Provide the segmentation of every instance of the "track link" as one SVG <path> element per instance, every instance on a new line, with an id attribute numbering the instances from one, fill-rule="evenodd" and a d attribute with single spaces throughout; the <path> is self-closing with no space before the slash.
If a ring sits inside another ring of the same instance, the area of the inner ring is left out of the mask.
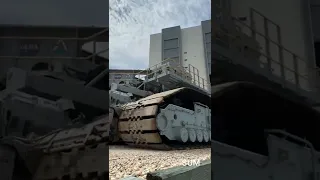
<path id="1" fill-rule="evenodd" d="M 85 126 L 71 128 L 55 132 L 47 135 L 43 137 L 35 143 L 34 148 L 42 151 L 43 155 L 37 168 L 33 179 L 36 180 L 107 180 L 109 177 L 109 168 L 108 164 L 109 158 L 108 138 L 110 133 L 110 122 L 108 116 L 102 116 L 95 121 Z"/>
<path id="2" fill-rule="evenodd" d="M 168 150 L 177 150 L 205 148 L 209 148 L 210 144 L 201 143 L 187 144 L 181 144 L 183 143 L 176 144 L 172 143 L 168 143 L 163 139 L 159 133 L 156 123 L 156 117 L 159 111 L 159 107 L 163 104 L 165 95 L 176 92 L 181 89 L 179 89 L 169 91 L 167 94 L 162 93 L 156 94 L 140 100 L 136 102 L 129 103 L 123 106 L 123 110 L 119 118 L 119 124 L 118 126 L 121 139 L 128 145 L 136 147 L 149 149 Z"/>
<path id="3" fill-rule="evenodd" d="M 47 154 L 43 157 L 39 166 L 37 172 L 34 177 L 34 180 L 107 180 L 109 176 L 108 165 L 108 144 L 99 144 L 94 146 L 88 146 L 80 148 L 74 148 L 70 151 L 66 152 L 58 152 Z"/>

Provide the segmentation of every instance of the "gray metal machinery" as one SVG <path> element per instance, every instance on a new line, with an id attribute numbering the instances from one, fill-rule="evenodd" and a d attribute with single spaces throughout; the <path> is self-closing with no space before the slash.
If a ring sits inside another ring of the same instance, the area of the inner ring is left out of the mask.
<path id="1" fill-rule="evenodd" d="M 160 149 L 184 148 L 191 144 L 209 145 L 211 137 L 211 133 L 210 94 L 209 89 L 210 85 L 205 83 L 205 81 L 189 69 L 194 69 L 190 64 L 188 71 L 173 60 L 169 59 L 136 74 L 136 76 L 144 80 L 136 87 L 128 85 L 119 85 L 115 84 L 111 86 L 110 94 L 111 102 L 115 105 L 125 102 L 132 102 L 123 105 L 123 111 L 119 117 L 118 129 L 120 137 L 123 141 L 129 145 L 146 147 Z M 135 101 L 130 97 L 135 97 Z"/>
<path id="2" fill-rule="evenodd" d="M 108 29 L 102 28 L 97 31 L 88 30 L 85 34 L 89 34 L 88 37 L 67 38 L 61 37 L 0 37 L 0 39 L 10 42 L 17 41 L 21 43 L 20 54 L 5 54 L 1 50 L 0 63 L 0 82 L 1 86 L 0 97 L 0 155 L 1 179 L 7 180 L 20 179 L 40 179 L 63 178 L 69 176 L 73 168 L 77 176 L 108 178 L 108 156 L 104 155 L 107 150 L 107 146 L 100 146 L 96 149 L 88 149 L 82 157 L 81 153 L 61 154 L 61 151 L 70 150 L 74 151 L 78 144 L 100 141 L 106 142 L 109 135 L 108 116 L 109 110 L 108 75 L 108 60 L 101 59 L 98 55 L 109 50 L 107 49 L 87 55 L 87 53 L 69 54 L 68 52 L 78 52 L 83 44 L 91 41 L 98 42 L 108 42 Z M 69 165 L 64 166 L 62 162 L 58 163 L 60 167 L 72 168 L 68 170 L 49 166 L 55 156 L 71 163 L 70 156 L 76 156 L 80 163 L 73 166 Z M 41 46 L 48 47 L 53 42 L 60 42 L 53 47 L 54 53 L 49 55 L 39 50 L 37 41 L 49 43 Z M 90 169 L 86 167 L 93 160 L 86 158 L 88 154 L 93 153 L 101 157 L 102 162 L 93 163 Z M 70 51 L 63 50 L 58 53 L 54 50 L 68 47 Z M 41 169 L 43 163 L 46 169 Z M 99 128 L 104 126 L 108 126 L 108 128 Z M 76 42 L 79 46 L 73 46 Z"/>
<path id="3" fill-rule="evenodd" d="M 284 130 L 273 129 L 265 130 L 265 132 L 256 132 L 261 134 L 265 134 L 266 147 L 267 153 L 263 154 L 254 152 L 231 145 L 218 140 L 212 140 L 212 158 L 214 160 L 212 165 L 214 180 L 231 179 L 260 179 L 283 179 L 306 180 L 308 179 L 319 180 L 319 170 L 320 165 L 318 160 L 320 154 L 315 147 L 316 137 L 312 137 L 308 139 L 294 135 Z M 283 76 L 275 76 L 270 67 L 271 58 L 260 50 L 261 45 L 256 40 L 256 36 L 260 36 L 265 39 L 267 39 L 266 35 L 259 34 L 254 31 L 254 23 L 251 27 L 241 22 L 241 17 L 232 18 L 230 10 L 230 1 L 213 1 L 213 35 L 213 43 L 214 57 L 213 67 L 220 67 L 221 71 L 217 68 L 212 70 L 213 78 L 213 97 L 220 96 L 223 90 L 238 87 L 251 86 L 251 88 L 257 88 L 258 81 L 252 80 L 252 83 L 228 82 L 230 81 L 242 80 L 231 76 L 220 76 L 226 68 L 234 69 L 245 69 L 249 71 L 237 71 L 244 73 L 250 71 L 250 76 L 260 76 L 269 81 L 269 84 L 276 83 L 283 89 L 289 89 L 297 94 L 295 100 L 298 101 L 298 95 L 304 96 L 308 101 L 299 104 L 319 102 L 316 92 L 313 88 L 304 91 L 299 84 L 299 79 L 306 78 L 297 72 L 297 65 L 293 70 L 295 83 L 284 81 Z M 255 134 L 249 134 L 256 131 L 255 126 L 247 124 L 247 129 L 242 129 L 239 125 L 234 129 L 237 133 L 247 134 L 247 138 L 254 138 Z M 218 122 L 226 120 L 226 117 L 213 116 L 213 126 L 219 126 Z M 220 129 L 220 135 L 226 137 L 227 129 Z M 282 51 L 288 51 L 278 43 L 280 56 Z M 312 110 L 311 106 L 306 106 L 310 109 L 309 114 L 318 114 L 316 111 Z M 303 128 L 307 127 L 302 122 L 294 125 Z M 251 8 L 249 14 L 260 13 Z M 295 63 L 298 61 L 293 53 L 291 53 Z M 235 116 L 237 122 L 245 120 Z M 259 61 L 262 57 L 266 57 L 267 61 Z M 287 68 L 282 64 L 282 73 Z M 264 22 L 270 21 L 262 15 Z M 263 123 L 261 119 L 255 119 L 256 122 Z M 234 72 L 235 76 L 240 76 L 235 70 Z M 269 126 L 271 121 L 276 125 L 277 123 L 269 119 Z M 222 108 L 227 108 L 221 103 Z M 212 131 L 219 129 L 214 127 Z M 214 114 L 216 109 L 211 110 Z M 309 121 L 309 119 L 304 119 L 304 121 Z M 253 113 L 248 110 L 247 113 Z M 301 107 L 299 111 L 303 111 Z M 316 116 L 317 120 L 320 116 Z M 279 118 L 279 124 L 281 123 Z"/>
<path id="4" fill-rule="evenodd" d="M 138 87 L 127 85 L 114 85 L 109 90 L 108 77 L 108 69 L 104 64 L 97 65 L 98 59 L 96 52 L 87 57 L 69 56 L 60 52 L 49 57 L 37 54 L 37 45 L 32 43 L 22 47 L 23 55 L 2 55 L 1 68 L 0 116 L 1 134 L 0 144 L 1 170 L 1 176 L 4 180 L 21 179 L 30 180 L 92 178 L 108 179 L 108 160 L 107 143 L 122 141 L 130 145 L 164 149 L 177 148 L 177 143 L 184 148 L 191 143 L 207 146 L 210 141 L 210 123 L 209 92 L 193 77 L 181 68 L 165 63 L 149 72 L 149 77 Z M 87 38 L 57 38 L 56 41 L 65 40 L 79 40 L 79 44 L 92 40 L 98 41 L 100 35 L 109 30 L 104 28 L 101 32 Z M 6 39 L 33 39 L 30 37 L 0 37 Z M 171 85 L 177 82 L 190 88 L 179 88 Z M 35 39 L 53 39 L 46 37 L 38 37 Z M 121 108 L 117 105 L 127 103 Z M 28 53 L 24 52 L 26 48 Z"/>
<path id="5" fill-rule="evenodd" d="M 87 37 L 32 37 L 9 36 L 1 37 L 8 43 L 13 42 L 20 51 L 0 51 L 0 82 L 1 86 L 0 97 L 0 157 L 1 177 L 5 180 L 21 179 L 30 180 L 93 178 L 108 179 L 108 164 L 107 143 L 122 141 L 130 145 L 164 149 L 179 148 L 184 148 L 192 144 L 208 146 L 210 140 L 211 128 L 209 86 L 197 76 L 172 61 L 168 61 L 147 70 L 148 74 L 143 83 L 133 83 L 129 85 L 113 85 L 109 90 L 108 77 L 108 68 L 97 55 L 106 51 L 94 52 L 90 55 L 80 55 L 79 48 L 85 43 L 92 41 L 109 41 L 106 35 L 109 29 L 100 29 L 100 31 L 91 34 Z"/>
<path id="6" fill-rule="evenodd" d="M 120 117 L 119 126 L 120 136 L 126 143 L 152 147 L 156 146 L 163 149 L 165 145 L 179 144 L 208 144 L 210 140 L 210 100 L 210 83 L 203 78 L 199 76 L 199 70 L 190 64 L 184 68 L 183 63 L 174 59 L 161 59 L 161 62 L 151 67 L 136 74 L 136 77 L 142 78 L 144 82 L 134 87 L 144 91 L 154 93 L 153 95 L 147 96 L 134 102 L 124 105 L 124 111 Z M 113 88 L 110 96 L 113 102 L 118 102 L 131 101 L 128 94 L 123 94 L 124 92 L 128 93 L 135 94 L 132 90 L 124 91 L 116 93 Z M 191 92 L 194 92 L 194 96 L 191 97 Z M 137 111 L 137 114 L 129 111 Z M 122 94 L 123 98 L 119 98 Z M 158 99 L 153 101 L 151 99 Z"/>
<path id="7" fill-rule="evenodd" d="M 215 17 L 213 21 L 214 39 L 214 55 L 215 63 L 223 63 L 227 62 L 234 65 L 244 67 L 248 69 L 257 75 L 265 77 L 271 82 L 276 83 L 285 88 L 304 97 L 308 103 L 317 104 L 320 100 L 320 92 L 315 79 L 319 77 L 310 74 L 317 73 L 318 69 L 316 68 L 308 67 L 308 63 L 296 54 L 292 52 L 282 45 L 282 33 L 280 26 L 258 11 L 251 7 L 248 10 L 248 16 L 244 17 L 233 17 L 231 14 L 231 1 L 216 1 L 214 7 Z M 272 39 L 269 30 L 271 29 L 275 32 L 271 35 L 276 36 Z M 300 71 L 305 68 L 306 73 Z M 293 64 L 289 67 L 288 63 Z M 260 27 L 256 24 L 260 23 Z M 217 78 L 216 81 L 220 82 Z"/>
<path id="8" fill-rule="evenodd" d="M 205 81 L 204 78 L 200 77 L 199 74 L 198 69 L 193 66 L 189 64 L 187 69 L 173 59 L 166 59 L 160 63 L 153 66 L 141 72 L 136 76 L 141 77 L 145 75 L 144 83 L 140 86 L 147 90 L 152 89 L 159 92 L 176 88 L 183 87 L 187 87 L 201 91 L 205 94 L 210 95 L 210 82 Z"/>

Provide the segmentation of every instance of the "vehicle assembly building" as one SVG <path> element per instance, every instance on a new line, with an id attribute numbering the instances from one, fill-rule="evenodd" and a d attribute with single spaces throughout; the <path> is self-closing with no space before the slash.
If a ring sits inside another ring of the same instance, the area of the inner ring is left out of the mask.
<path id="1" fill-rule="evenodd" d="M 210 21 L 202 22 L 203 26 L 190 28 L 192 30 L 182 31 L 185 36 L 180 36 L 180 30 L 176 27 L 163 30 L 164 34 L 156 35 L 151 35 L 150 54 L 149 68 L 141 71 L 137 70 L 110 70 L 109 82 L 111 82 L 109 91 L 110 103 L 110 108 L 113 108 L 115 113 L 120 113 L 119 116 L 113 116 L 114 123 L 118 124 L 118 128 L 113 135 L 115 140 L 120 139 L 128 145 L 139 147 L 145 147 L 155 149 L 184 149 L 188 147 L 197 147 L 206 148 L 210 143 L 211 136 L 210 93 L 211 87 L 208 81 L 210 69 L 207 69 L 209 52 L 205 48 L 211 45 L 210 40 L 205 39 L 210 37 L 210 31 L 206 31 L 210 26 Z M 137 126 L 132 126 L 130 119 L 135 118 L 135 115 L 141 117 Z M 166 117 L 166 113 L 170 112 L 176 115 Z M 199 44 L 192 44 L 188 39 L 193 41 L 197 41 Z M 121 111 L 117 110 L 119 105 L 123 105 Z M 177 123 L 168 119 L 175 118 Z M 195 49 L 198 45 L 202 48 Z M 179 111 L 186 112 L 181 114 Z M 192 57 L 196 59 L 191 61 Z M 132 113 L 127 112 L 135 112 L 138 114 Z M 182 50 L 185 55 L 182 55 Z M 200 77 L 202 74 L 204 78 Z"/>
<path id="2" fill-rule="evenodd" d="M 204 79 L 205 83 L 210 84 L 211 64 L 211 20 L 203 21 L 202 20 L 201 25 L 182 29 L 180 26 L 173 27 L 162 29 L 161 33 L 151 35 L 150 38 L 149 61 L 149 66 L 151 67 L 156 65 L 167 59 L 171 59 L 177 62 L 181 65 L 188 70 L 189 64 L 193 66 L 195 70 L 191 69 L 189 71 Z"/>
<path id="3" fill-rule="evenodd" d="M 152 70 L 163 65 L 168 61 L 175 62 L 177 66 L 181 66 L 186 73 L 189 73 L 192 79 L 193 83 L 210 91 L 211 63 L 211 20 L 201 21 L 201 25 L 182 29 L 179 26 L 162 29 L 161 33 L 150 35 L 149 62 L 149 70 Z M 130 70 L 114 69 L 110 71 L 109 84 L 113 83 L 128 84 L 130 83 L 139 76 L 145 77 L 144 76 L 148 75 L 148 70 Z"/>

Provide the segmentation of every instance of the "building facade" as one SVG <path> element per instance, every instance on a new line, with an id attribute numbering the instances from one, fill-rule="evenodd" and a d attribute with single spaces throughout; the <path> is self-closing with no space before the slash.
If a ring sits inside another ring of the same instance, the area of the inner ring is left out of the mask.
<path id="1" fill-rule="evenodd" d="M 183 29 L 179 26 L 162 29 L 161 33 L 151 35 L 150 38 L 149 61 L 149 66 L 151 67 L 162 62 L 167 59 L 170 59 L 176 61 L 181 65 L 187 69 L 188 69 L 189 64 L 197 69 L 201 78 L 205 79 L 206 82 L 210 83 L 209 79 L 211 72 L 211 19 L 206 21 L 202 21 L 200 25 L 198 26 L 186 28 Z"/>

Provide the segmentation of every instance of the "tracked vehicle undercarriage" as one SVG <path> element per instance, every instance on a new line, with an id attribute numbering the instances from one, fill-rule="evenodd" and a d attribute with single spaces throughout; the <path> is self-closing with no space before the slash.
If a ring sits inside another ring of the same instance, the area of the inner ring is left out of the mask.
<path id="1" fill-rule="evenodd" d="M 156 71 L 158 76 L 163 76 L 160 81 L 166 81 L 167 74 L 171 80 L 180 81 L 187 87 L 166 87 L 156 83 L 157 79 L 152 79 L 139 87 L 120 85 L 108 91 L 108 72 L 105 66 L 101 65 L 85 71 L 80 78 L 79 73 L 70 74 L 68 65 L 63 63 L 58 67 L 65 70 L 56 72 L 49 70 L 34 71 L 15 67 L 6 69 L 6 76 L 2 82 L 3 89 L 0 93 L 1 115 L 1 121 L 0 158 L 5 160 L 0 162 L 0 166 L 5 170 L 0 173 L 4 180 L 20 179 L 29 180 L 74 179 L 108 179 L 108 145 L 114 143 L 125 143 L 132 146 L 154 149 L 183 149 L 187 147 L 196 148 L 208 147 L 211 139 L 210 94 L 197 86 L 192 81 L 181 79 L 181 73 L 178 68 L 169 68 L 170 64 L 165 64 L 161 72 Z"/>
<path id="2" fill-rule="evenodd" d="M 153 70 L 152 68 L 148 69 L 148 73 L 144 82 L 140 87 L 132 87 L 130 88 L 125 85 L 114 85 L 115 89 L 110 90 L 111 106 L 119 105 L 119 102 L 123 102 L 131 94 L 132 99 L 121 105 L 121 113 L 119 113 L 118 132 L 121 141 L 131 146 L 156 149 L 163 149 L 167 150 L 174 149 L 208 147 L 211 137 L 211 121 L 210 98 L 210 92 L 207 91 L 207 84 L 202 84 L 202 86 L 196 85 L 194 79 L 195 76 L 171 61 L 167 61 L 158 66 Z M 124 93 L 121 99 L 120 92 Z M 181 88 L 178 84 L 185 86 Z M 152 95 L 149 93 L 157 93 Z"/>
<path id="3" fill-rule="evenodd" d="M 104 64 L 107 60 L 96 55 L 106 52 L 107 48 L 83 58 L 80 52 L 82 44 L 89 42 L 105 42 L 108 30 L 100 27 L 101 31 L 87 38 L 56 38 L 57 42 L 63 41 L 68 48 L 80 53 L 71 55 L 66 52 L 58 55 L 51 51 L 52 58 L 40 55 L 28 46 L 22 50 L 26 55 L 7 56 L 1 53 L 0 60 L 0 156 L 1 180 L 64 179 L 108 179 L 108 149 L 109 135 L 111 123 L 109 123 L 109 112 L 112 116 L 113 109 L 109 111 L 108 74 L 108 62 Z M 40 41 L 40 45 L 45 48 L 51 46 L 54 41 Z M 23 37 L 5 37 L 15 42 Z M 28 45 L 28 41 L 20 41 Z M 37 40 L 42 39 L 36 36 Z"/>
<path id="4" fill-rule="evenodd" d="M 17 179 L 63 179 L 67 178 L 71 179 L 76 178 L 90 179 L 95 178 L 108 179 L 108 146 L 110 126 L 108 112 L 109 114 L 108 92 L 94 87 L 105 79 L 106 74 L 104 69 L 90 81 L 86 83 L 79 83 L 67 82 L 62 79 L 57 79 L 40 75 L 35 72 L 27 72 L 21 69 L 15 68 L 11 68 L 8 72 L 9 77 L 6 81 L 6 87 L 1 93 L 1 129 L 2 137 L 0 140 L 1 151 L 0 156 L 5 159 L 1 165 L 7 170 L 2 172 L 3 176 L 6 180 Z M 96 94 L 89 99 L 83 98 L 87 94 Z M 94 158 L 99 156 L 99 162 Z M 89 168 L 87 164 L 92 163 Z"/>
<path id="5" fill-rule="evenodd" d="M 207 96 L 195 90 L 184 88 L 180 88 L 152 95 L 132 103 L 125 104 L 123 107 L 123 111 L 119 118 L 119 130 L 121 139 L 125 142 L 130 145 L 160 149 L 180 148 L 187 144 L 189 145 L 193 144 L 208 145 L 211 139 L 211 114 L 209 106 L 210 100 Z M 196 98 L 192 94 L 199 94 Z"/>

